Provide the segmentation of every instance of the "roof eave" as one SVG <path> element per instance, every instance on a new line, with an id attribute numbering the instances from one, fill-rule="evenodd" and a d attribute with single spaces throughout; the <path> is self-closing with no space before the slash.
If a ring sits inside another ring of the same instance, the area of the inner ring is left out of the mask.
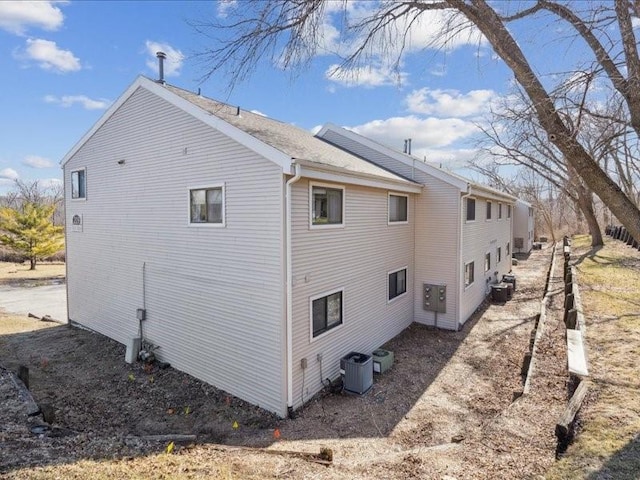
<path id="1" fill-rule="evenodd" d="M 333 166 L 307 160 L 299 159 L 294 160 L 301 168 L 297 171 L 304 177 L 331 182 L 352 184 L 369 187 L 408 193 L 422 193 L 423 186 L 420 184 L 399 179 L 386 178 L 375 175 L 362 172 L 357 172 Z"/>

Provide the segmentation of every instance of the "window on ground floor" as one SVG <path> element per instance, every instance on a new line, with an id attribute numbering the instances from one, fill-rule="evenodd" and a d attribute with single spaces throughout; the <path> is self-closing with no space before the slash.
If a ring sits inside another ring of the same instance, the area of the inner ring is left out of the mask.
<path id="1" fill-rule="evenodd" d="M 314 338 L 342 324 L 343 322 L 343 290 L 339 290 L 317 297 L 311 299 L 312 331 L 312 335 Z"/>
<path id="2" fill-rule="evenodd" d="M 470 285 L 474 282 L 474 262 L 470 262 L 466 264 L 465 265 L 465 287 L 466 287 Z"/>
<path id="3" fill-rule="evenodd" d="M 491 268 L 491 255 L 489 251 L 485 256 L 485 267 L 484 271 L 486 272 L 490 270 Z"/>
<path id="4" fill-rule="evenodd" d="M 407 292 L 407 268 L 402 269 L 389 273 L 388 278 L 388 300 L 391 300 Z"/>

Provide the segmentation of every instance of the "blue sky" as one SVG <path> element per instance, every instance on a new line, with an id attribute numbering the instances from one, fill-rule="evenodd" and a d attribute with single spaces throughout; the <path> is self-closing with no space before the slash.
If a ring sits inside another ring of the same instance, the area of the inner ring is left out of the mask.
<path id="1" fill-rule="evenodd" d="M 207 45 L 207 38 L 196 33 L 187 21 L 224 16 L 226 7 L 234 1 L 154 2 L 96 1 L 54 2 L 0 1 L 0 80 L 2 87 L 0 117 L 0 193 L 11 187 L 13 179 L 40 180 L 44 185 L 61 181 L 59 161 L 138 75 L 157 76 L 156 50 L 164 50 L 169 56 L 165 69 L 167 82 L 191 90 L 202 89 L 202 94 L 309 129 L 331 121 L 401 150 L 404 138 L 412 138 L 413 154 L 456 169 L 474 154 L 472 141 L 477 132 L 474 122 L 480 121 L 493 101 L 509 92 L 512 76 L 487 45 L 476 38 L 460 37 L 446 53 L 423 48 L 434 34 L 429 21 L 416 30 L 413 46 L 403 59 L 401 83 L 381 62 L 361 70 L 357 77 L 330 75 L 338 59 L 329 55 L 319 55 L 307 70 L 292 78 L 290 74 L 263 62 L 255 74 L 228 94 L 224 77 L 218 76 L 200 84 L 204 69 L 192 56 Z M 552 63 L 539 44 L 530 50 L 546 65 Z M 326 43 L 332 42 L 335 34 L 330 18 L 324 28 Z M 535 33 L 526 24 L 520 27 L 533 40 Z M 367 3 L 353 2 L 353 9 L 366 8 Z"/>

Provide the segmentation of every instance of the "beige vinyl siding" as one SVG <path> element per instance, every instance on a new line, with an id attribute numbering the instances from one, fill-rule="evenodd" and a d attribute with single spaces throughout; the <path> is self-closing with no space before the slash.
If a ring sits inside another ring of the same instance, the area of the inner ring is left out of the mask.
<path id="1" fill-rule="evenodd" d="M 416 280 L 415 297 L 415 321 L 429 325 L 436 325 L 440 328 L 453 330 L 457 329 L 459 319 L 458 302 L 459 283 L 464 277 L 459 276 L 458 226 L 459 218 L 459 203 L 460 193 L 457 188 L 419 171 L 416 174 L 416 181 L 426 184 L 423 193 L 416 198 L 416 224 L 415 257 Z M 446 313 L 437 313 L 423 310 L 423 283 L 446 285 L 447 290 Z"/>
<path id="2" fill-rule="evenodd" d="M 408 201 L 408 224 L 388 225 L 387 214 L 388 191 L 345 184 L 344 198 L 346 202 L 344 228 L 309 228 L 309 181 L 303 178 L 292 186 L 293 209 L 292 215 L 293 323 L 293 397 L 296 408 L 322 388 L 321 379 L 336 378 L 339 374 L 340 358 L 353 351 L 369 354 L 406 328 L 413 321 L 413 280 L 414 196 L 410 195 Z M 343 324 L 319 337 L 311 338 L 310 298 L 343 288 Z M 407 293 L 388 302 L 388 273 L 407 266 Z M 304 373 L 304 387 L 301 358 L 307 358 L 308 367 Z M 322 378 L 318 358 L 318 354 L 322 354 Z"/>
<path id="3" fill-rule="evenodd" d="M 530 203 L 518 200 L 513 208 L 513 220 L 514 224 L 513 231 L 514 246 L 513 251 L 515 253 L 527 253 L 532 250 L 533 245 L 534 217 L 529 215 Z M 515 248 L 515 239 L 519 237 L 523 239 L 523 248 Z"/>
<path id="4" fill-rule="evenodd" d="M 424 185 L 423 192 L 415 197 L 415 257 L 414 320 L 428 325 L 437 325 L 441 328 L 456 329 L 458 321 L 458 269 L 459 257 L 457 248 L 459 235 L 458 221 L 459 189 L 424 172 L 420 161 L 414 160 L 416 165 L 408 165 L 389 156 L 340 134 L 333 130 L 328 130 L 324 133 L 323 138 L 380 166 Z M 447 285 L 447 304 L 446 313 L 438 313 L 437 318 L 433 312 L 423 310 L 423 296 L 422 287 L 424 283 Z"/>
<path id="5" fill-rule="evenodd" d="M 502 219 L 497 219 L 497 200 L 490 200 L 493 206 L 492 219 L 486 221 L 487 199 L 478 197 L 471 197 L 476 199 L 476 221 L 462 222 L 462 258 L 461 275 L 464 280 L 464 265 L 472 261 L 475 262 L 475 279 L 473 284 L 466 288 L 462 284 L 461 307 L 461 321 L 465 322 L 473 313 L 490 292 L 490 285 L 500 281 L 503 275 L 511 271 L 511 260 L 510 255 L 506 255 L 506 244 L 511 241 L 511 219 L 506 217 L 506 208 L 503 203 L 503 212 Z M 491 253 L 491 268 L 485 273 L 485 253 Z M 498 247 L 502 248 L 502 260 L 496 264 Z M 464 214 L 464 204 L 461 208 Z"/>
<path id="6" fill-rule="evenodd" d="M 75 213 L 83 216 L 83 231 L 67 233 L 69 318 L 124 343 L 139 333 L 135 309 L 143 307 L 143 264 L 145 268 L 147 320 L 143 322 L 144 337 L 159 347 L 157 355 L 177 368 L 244 399 L 282 415 L 286 414 L 285 355 L 285 333 L 283 327 L 283 189 L 281 168 L 143 89 L 138 89 L 65 165 L 67 225 Z M 189 188 L 221 184 L 225 185 L 225 227 L 189 226 Z M 87 201 L 70 200 L 70 171 L 87 167 Z"/>

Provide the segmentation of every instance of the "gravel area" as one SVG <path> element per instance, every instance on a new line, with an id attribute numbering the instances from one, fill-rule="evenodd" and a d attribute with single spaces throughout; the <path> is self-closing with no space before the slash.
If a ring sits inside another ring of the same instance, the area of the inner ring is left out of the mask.
<path id="1" fill-rule="evenodd" d="M 174 469 L 213 463 L 231 466 L 236 478 L 388 478 L 506 479 L 539 478 L 555 459 L 554 424 L 567 399 L 567 379 L 562 320 L 561 255 L 551 285 L 551 301 L 529 394 L 521 397 L 523 386 L 522 365 L 541 304 L 552 252 L 550 244 L 513 266 L 518 283 L 513 299 L 504 304 L 485 303 L 460 332 L 442 331 L 414 324 L 384 347 L 395 352 L 394 368 L 382 375 L 376 375 L 374 386 L 364 397 L 328 392 L 320 393 L 292 418 L 284 421 L 176 370 L 124 364 L 124 347 L 100 335 L 60 324 L 35 331 L 5 331 L 0 320 L 0 399 L 6 407 L 0 410 L 0 471 L 12 478 L 32 478 L 34 466 L 46 466 L 53 475 L 73 476 L 75 462 L 88 459 L 130 459 L 141 468 L 136 477 L 154 477 L 153 455 L 166 449 L 166 443 L 140 439 L 143 435 L 197 434 L 196 445 L 177 445 Z M 14 387 L 6 378 L 19 365 L 27 365 L 31 372 L 31 391 L 38 404 L 48 404 L 55 415 L 52 431 L 34 436 Z M 327 467 L 289 455 L 267 455 L 260 450 L 232 449 L 230 445 L 317 453 L 322 446 L 333 450 L 333 466 Z M 190 474 L 183 472 L 179 476 L 197 478 L 197 469 Z"/>

